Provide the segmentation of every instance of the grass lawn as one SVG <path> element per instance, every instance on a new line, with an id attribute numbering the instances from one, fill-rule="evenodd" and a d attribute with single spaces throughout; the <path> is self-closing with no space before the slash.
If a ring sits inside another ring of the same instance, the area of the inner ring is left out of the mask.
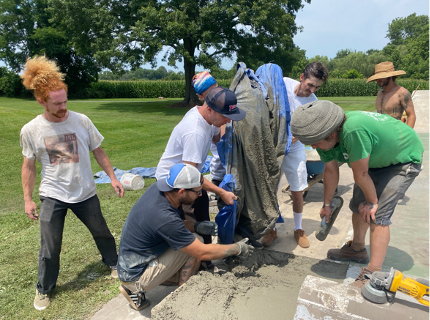
<path id="1" fill-rule="evenodd" d="M 24 212 L 24 206 L 20 175 L 22 162 L 22 156 L 19 144 L 19 136 L 22 126 L 44 111 L 34 100 L 0 98 L 0 124 L 3 128 L 0 137 L 0 163 L 4 169 L 0 171 L 0 183 L 2 194 L 0 201 L 0 254 L 2 262 L 0 270 L 0 319 L 87 319 L 103 306 L 102 305 L 118 294 L 119 281 L 110 278 L 110 270 L 101 262 L 101 258 L 89 232 L 71 212 L 67 217 L 64 230 L 60 271 L 56 289 L 53 293 L 51 306 L 43 312 L 33 309 L 33 302 L 37 277 L 40 236 L 38 221 L 29 220 Z M 168 108 L 164 106 L 180 101 L 172 99 L 161 100 L 147 99 L 113 99 L 94 102 L 82 100 L 78 101 L 69 101 L 67 109 L 86 114 L 93 122 L 105 139 L 102 145 L 110 158 L 112 165 L 125 170 L 135 167 L 152 167 L 157 165 L 173 128 L 188 110 L 175 108 Z M 146 179 L 144 189 L 126 193 L 122 200 L 117 197 L 110 185 L 96 185 L 104 215 L 118 245 L 123 225 L 130 209 L 143 193 L 156 180 Z M 338 104 L 346 110 L 357 110 L 374 111 L 375 97 L 343 97 L 341 98 L 325 98 Z M 40 181 L 41 166 L 37 164 L 38 175 L 33 198 L 40 205 L 37 192 Z M 94 173 L 101 170 L 92 156 L 92 168 Z"/>

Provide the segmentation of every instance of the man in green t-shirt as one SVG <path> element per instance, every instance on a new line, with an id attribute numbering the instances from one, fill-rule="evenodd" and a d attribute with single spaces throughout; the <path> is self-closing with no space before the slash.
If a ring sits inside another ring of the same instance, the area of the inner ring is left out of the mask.
<path id="1" fill-rule="evenodd" d="M 353 240 L 348 242 L 340 249 L 330 249 L 327 254 L 329 259 L 344 261 L 354 261 L 360 263 L 369 263 L 367 267 L 363 268 L 353 285 L 361 288 L 366 280 L 365 275 L 381 269 L 390 239 L 390 220 L 399 199 L 401 199 L 420 171 L 424 147 L 419 137 L 413 129 L 401 122 L 385 114 L 356 111 L 344 112 L 340 107 L 329 101 L 319 100 L 301 106 L 295 110 L 291 122 L 292 134 L 302 142 L 316 149 L 325 165 L 324 174 L 324 203 L 320 213 L 320 217 L 325 217 L 327 222 L 331 214 L 330 205 L 339 180 L 338 162 L 347 163 L 352 169 L 355 183 L 352 198 L 349 206 L 352 212 L 352 222 L 354 233 Z M 370 244 L 371 252 L 370 263 L 365 246 L 365 236 L 370 226 Z"/>

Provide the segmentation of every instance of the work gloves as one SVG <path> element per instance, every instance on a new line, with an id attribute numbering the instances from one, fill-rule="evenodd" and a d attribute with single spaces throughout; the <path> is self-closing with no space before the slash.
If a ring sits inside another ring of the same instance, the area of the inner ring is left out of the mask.
<path id="1" fill-rule="evenodd" d="M 203 221 L 201 222 L 195 222 L 194 227 L 195 232 L 202 235 L 208 235 L 217 236 L 218 234 L 218 226 L 215 222 L 209 221 Z"/>
<path id="2" fill-rule="evenodd" d="M 254 248 L 253 246 L 246 243 L 249 239 L 247 238 L 245 238 L 240 241 L 236 243 L 240 246 L 240 252 L 236 255 L 239 257 L 246 258 L 252 254 L 254 250 Z"/>

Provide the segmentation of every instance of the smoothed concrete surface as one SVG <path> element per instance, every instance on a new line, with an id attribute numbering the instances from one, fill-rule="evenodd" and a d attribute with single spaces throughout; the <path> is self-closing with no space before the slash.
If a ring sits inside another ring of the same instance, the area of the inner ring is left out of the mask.
<path id="1" fill-rule="evenodd" d="M 405 300 L 397 293 L 393 304 L 377 304 L 370 302 L 363 297 L 360 289 L 310 275 L 308 275 L 301 286 L 297 302 L 297 307 L 294 320 L 316 320 L 339 319 L 357 320 L 378 319 L 405 320 L 405 319 L 426 320 L 429 318 L 429 308 L 421 304 Z"/>

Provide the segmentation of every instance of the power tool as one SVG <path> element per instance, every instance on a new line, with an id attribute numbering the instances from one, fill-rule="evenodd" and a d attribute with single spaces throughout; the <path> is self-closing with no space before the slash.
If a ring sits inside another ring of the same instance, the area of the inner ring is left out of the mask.
<path id="1" fill-rule="evenodd" d="M 424 305 L 429 306 L 429 280 L 420 278 L 414 279 L 408 277 L 404 277 L 400 271 L 391 268 L 390 272 L 381 272 L 383 271 L 374 272 L 370 275 L 366 275 L 369 279 L 361 290 L 362 295 L 371 302 L 376 303 L 383 304 L 387 302 L 393 303 L 396 292 L 399 291 L 405 294 L 413 297 L 419 302 Z"/>

